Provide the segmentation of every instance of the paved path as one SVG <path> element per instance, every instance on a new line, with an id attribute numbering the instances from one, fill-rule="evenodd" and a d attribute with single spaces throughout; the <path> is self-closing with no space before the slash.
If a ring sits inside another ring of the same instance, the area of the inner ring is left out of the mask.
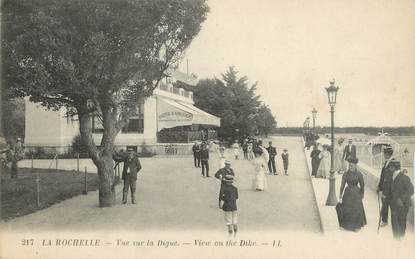
<path id="1" fill-rule="evenodd" d="M 222 211 L 217 207 L 217 198 L 219 186 L 219 181 L 214 178 L 201 178 L 200 170 L 192 165 L 193 159 L 189 156 L 184 157 L 142 159 L 143 170 L 139 175 L 136 205 L 121 205 L 121 185 L 117 186 L 117 205 L 110 208 L 97 208 L 97 192 L 93 192 L 64 201 L 47 209 L 7 222 L 8 230 L 72 230 L 81 229 L 94 230 L 117 229 L 140 230 L 202 230 L 206 229 L 224 231 L 224 223 Z M 268 176 L 269 189 L 265 192 L 256 192 L 251 189 L 251 185 L 254 174 L 252 164 L 245 160 L 234 160 L 231 156 L 231 151 L 227 150 L 227 157 L 233 162 L 232 167 L 236 170 L 239 193 L 238 209 L 239 213 L 239 226 L 241 230 L 263 231 L 270 230 L 302 230 L 312 232 L 320 232 L 320 222 L 307 169 L 300 138 L 284 138 L 274 138 L 279 153 L 277 161 L 278 171 L 282 171 L 282 164 L 280 156 L 283 147 L 287 147 L 290 151 L 290 176 Z M 218 168 L 217 154 L 211 153 L 211 176 Z"/>

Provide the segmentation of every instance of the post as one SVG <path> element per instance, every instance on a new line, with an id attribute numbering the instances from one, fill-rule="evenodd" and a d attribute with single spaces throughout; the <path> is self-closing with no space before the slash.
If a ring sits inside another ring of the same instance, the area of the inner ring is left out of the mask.
<path id="1" fill-rule="evenodd" d="M 37 203 L 37 207 L 40 208 L 40 179 L 39 172 L 37 172 L 36 179 L 36 190 L 37 200 L 36 198 Z"/>
<path id="2" fill-rule="evenodd" d="M 87 193 L 87 167 L 85 167 L 84 180 L 84 189 L 83 194 L 86 195 Z"/>
<path id="3" fill-rule="evenodd" d="M 80 173 L 79 166 L 79 153 L 77 153 L 77 172 Z"/>
<path id="4" fill-rule="evenodd" d="M 58 173 L 58 154 L 56 154 L 56 173 Z"/>
<path id="5" fill-rule="evenodd" d="M 34 164 L 34 157 L 32 153 L 31 158 L 31 171 L 33 174 Z"/>
<path id="6" fill-rule="evenodd" d="M 334 107 L 332 104 L 331 109 L 331 163 L 330 168 L 329 189 L 329 193 L 326 202 L 326 206 L 333 206 L 337 205 L 337 199 L 335 189 L 335 182 L 334 161 Z"/>

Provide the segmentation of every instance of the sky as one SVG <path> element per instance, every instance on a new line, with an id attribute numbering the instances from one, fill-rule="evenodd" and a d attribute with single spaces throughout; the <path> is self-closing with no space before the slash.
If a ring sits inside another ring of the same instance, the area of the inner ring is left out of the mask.
<path id="1" fill-rule="evenodd" d="M 316 124 L 322 126 L 330 126 L 330 116 L 325 87 L 329 87 L 329 81 L 334 79 L 339 89 L 335 113 L 335 126 L 406 126 L 415 125 L 415 0 L 275 0 L 208 0 L 210 11 L 199 33 L 187 50 L 179 69 L 186 72 L 186 59 L 189 63 L 189 72 L 196 74 L 200 79 L 218 77 L 232 65 L 238 70 L 240 76 L 247 76 L 250 83 L 258 82 L 258 93 L 263 101 L 270 107 L 280 127 L 291 126 L 301 126 L 307 116 L 311 116 L 313 106 L 318 110 Z"/>

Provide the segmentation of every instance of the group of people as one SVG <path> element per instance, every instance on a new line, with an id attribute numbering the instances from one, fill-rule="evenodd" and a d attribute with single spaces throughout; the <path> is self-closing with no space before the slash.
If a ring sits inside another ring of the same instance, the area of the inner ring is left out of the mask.
<path id="1" fill-rule="evenodd" d="M 234 185 L 235 177 L 235 173 L 231 166 L 231 161 L 225 157 L 225 146 L 219 145 L 218 150 L 219 156 L 218 169 L 214 177 L 221 181 L 218 198 L 218 205 L 224 212 L 224 216 L 229 235 L 236 235 L 238 230 L 237 225 L 237 207 L 236 202 L 238 198 L 238 188 Z M 277 175 L 275 160 L 277 153 L 276 147 L 270 141 L 268 147 L 264 147 L 261 140 L 253 139 L 246 139 L 242 141 L 242 149 L 244 153 L 244 158 L 252 163 L 254 167 L 254 173 L 252 181 L 252 188 L 256 191 L 263 191 L 267 189 L 267 174 L 272 175 Z M 209 166 L 209 151 L 214 151 L 213 144 L 204 143 L 194 143 L 192 148 L 194 167 L 199 168 L 202 163 L 202 169 L 201 173 L 203 177 L 210 177 L 208 172 Z M 281 155 L 285 175 L 288 175 L 288 164 L 289 159 L 288 150 L 286 148 Z M 236 140 L 230 147 L 235 161 L 239 160 L 239 152 L 241 147 Z M 203 167 L 204 162 L 207 166 L 206 172 Z"/>
<path id="2" fill-rule="evenodd" d="M 312 151 L 310 155 L 311 159 L 312 169 L 311 175 L 317 178 L 328 178 L 330 174 L 331 164 L 331 149 L 330 145 L 325 144 L 323 145 L 315 143 Z M 337 144 L 334 149 L 334 171 L 341 174 L 348 170 L 348 160 L 356 158 L 356 147 L 353 143 L 352 139 L 349 139 L 347 145 L 344 145 L 344 139 L 339 139 Z"/>
<path id="3" fill-rule="evenodd" d="M 410 206 L 412 206 L 412 201 L 411 197 L 414 192 L 414 188 L 409 177 L 408 178 L 406 169 L 401 170 L 401 162 L 393 158 L 393 149 L 390 147 L 385 147 L 383 155 L 385 158 L 385 162 L 382 168 L 377 190 L 382 201 L 382 207 L 380 213 L 380 227 L 388 225 L 388 221 L 389 207 L 391 211 L 392 231 L 395 238 L 400 239 L 405 235 L 407 216 Z M 343 147 L 343 140 L 339 140 L 337 147 L 335 147 L 334 171 L 343 174 L 341 182 L 339 199 L 341 211 L 339 221 L 340 227 L 346 230 L 358 231 L 367 224 L 366 216 L 363 203 L 365 191 L 365 186 L 363 174 L 357 168 L 358 161 L 356 147 L 350 138 L 347 145 Z M 310 155 L 312 159 L 312 175 L 316 177 L 327 177 L 330 169 L 330 146 L 324 146 L 322 151 L 316 145 Z"/>

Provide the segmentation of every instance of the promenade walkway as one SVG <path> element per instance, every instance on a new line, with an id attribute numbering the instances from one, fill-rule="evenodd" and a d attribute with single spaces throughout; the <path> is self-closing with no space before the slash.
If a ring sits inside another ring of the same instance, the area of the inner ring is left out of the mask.
<path id="1" fill-rule="evenodd" d="M 49 208 L 23 217 L 8 221 L 7 225 L 10 230 L 32 231 L 37 230 L 68 230 L 85 229 L 93 231 L 109 229 L 144 230 L 213 230 L 224 231 L 224 223 L 222 211 L 218 208 L 217 203 L 218 192 L 220 183 L 214 177 L 208 178 L 202 178 L 200 168 L 193 167 L 193 158 L 188 156 L 166 158 L 162 157 L 140 159 L 143 167 L 138 180 L 137 195 L 137 205 L 121 205 L 122 185 L 117 186 L 117 205 L 110 208 L 97 208 L 98 192 L 92 192 L 64 201 Z M 228 150 L 226 155 L 231 161 L 237 176 L 236 185 L 239 189 L 238 209 L 239 213 L 239 226 L 242 231 L 271 231 L 275 230 L 321 232 L 320 223 L 303 153 L 300 138 L 279 138 L 275 140 L 277 145 L 288 147 L 292 153 L 290 175 L 268 176 L 268 190 L 264 192 L 256 192 L 252 190 L 252 180 L 254 176 L 253 165 L 245 159 L 235 160 L 232 155 L 232 151 Z M 211 152 L 210 174 L 212 177 L 218 168 L 218 155 Z M 279 172 L 283 171 L 279 153 L 277 163 Z M 35 165 L 49 166 L 50 162 L 41 162 L 36 161 Z M 60 160 L 59 165 L 65 169 L 65 160 Z M 83 161 L 81 165 L 91 167 L 87 161 Z M 21 165 L 29 166 L 28 161 Z M 66 163 L 73 165 L 73 160 Z"/>

